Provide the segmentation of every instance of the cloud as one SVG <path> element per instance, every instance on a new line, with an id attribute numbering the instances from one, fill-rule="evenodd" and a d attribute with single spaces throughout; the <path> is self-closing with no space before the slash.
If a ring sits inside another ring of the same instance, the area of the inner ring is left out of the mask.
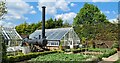
<path id="1" fill-rule="evenodd" d="M 31 14 L 36 14 L 36 10 L 35 12 L 34 10 L 29 13 Z"/>
<path id="2" fill-rule="evenodd" d="M 18 0 L 15 2 L 6 2 L 7 9 L 8 11 L 6 15 L 4 15 L 4 19 L 5 17 L 4 21 L 0 21 L 0 25 L 5 26 L 9 26 L 7 27 L 14 26 L 16 25 L 14 23 L 18 21 L 24 21 L 28 19 L 28 17 L 23 16 L 26 14 L 35 14 L 36 13 L 33 6 L 29 5 L 29 4 L 22 0 Z"/>
<path id="3" fill-rule="evenodd" d="M 71 3 L 70 6 L 73 7 L 77 4 Z"/>
<path id="4" fill-rule="evenodd" d="M 109 14 L 111 12 L 109 11 L 105 11 L 103 12 Z"/>
<path id="5" fill-rule="evenodd" d="M 110 11 L 106 10 L 108 11 L 101 11 L 101 13 L 105 13 L 108 14 L 112 13 L 113 14 L 117 14 L 117 12 L 115 11 Z"/>
<path id="6" fill-rule="evenodd" d="M 109 14 L 111 12 L 109 11 L 101 11 L 101 13 L 104 13 Z"/>
<path id="7" fill-rule="evenodd" d="M 116 14 L 116 12 L 114 11 L 111 12 L 114 14 Z"/>
<path id="8" fill-rule="evenodd" d="M 92 0 L 92 2 L 118 2 L 120 0 Z"/>
<path id="9" fill-rule="evenodd" d="M 32 9 L 34 9 L 34 7 L 32 6 L 29 7 Z"/>
<path id="10" fill-rule="evenodd" d="M 15 27 L 16 25 L 10 22 L 4 21 L 0 21 L 0 26 L 9 27 Z"/>
<path id="11" fill-rule="evenodd" d="M 110 19 L 108 20 L 112 23 L 118 23 L 118 20 L 116 19 Z"/>
<path id="12" fill-rule="evenodd" d="M 34 9 L 33 6 L 31 6 L 27 3 L 21 0 L 18 0 L 18 2 L 7 2 L 7 4 L 6 4 L 8 12 L 5 16 L 6 20 L 8 21 L 9 20 L 13 21 L 20 20 L 25 20 L 26 17 L 23 15 L 27 14 L 31 13 L 29 12 L 34 13 Z"/>
<path id="13" fill-rule="evenodd" d="M 72 2 L 119 2 L 119 0 L 67 0 L 65 1 Z M 22 1 L 29 2 L 39 2 L 39 0 L 24 0 Z M 45 2 L 56 2 L 58 0 L 45 0 Z M 18 0 L 7 0 L 5 1 L 12 2 L 18 2 Z"/>
<path id="14" fill-rule="evenodd" d="M 69 2 L 68 2 L 64 0 L 57 0 L 54 2 L 47 2 L 44 0 L 40 0 L 38 4 L 38 7 L 40 11 L 42 11 L 41 7 L 44 6 L 46 6 L 46 10 L 47 14 L 54 15 L 57 13 L 57 10 L 68 11 L 70 10 L 68 6 Z"/>
<path id="15" fill-rule="evenodd" d="M 61 18 L 65 21 L 64 22 L 66 21 L 71 24 L 73 23 L 73 19 L 76 15 L 76 13 L 72 12 L 68 12 L 70 13 L 61 14 L 55 15 L 56 20 L 57 19 Z"/>

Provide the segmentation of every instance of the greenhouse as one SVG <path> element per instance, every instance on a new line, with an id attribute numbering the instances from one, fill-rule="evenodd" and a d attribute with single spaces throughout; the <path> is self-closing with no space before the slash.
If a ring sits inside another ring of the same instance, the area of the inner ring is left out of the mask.
<path id="1" fill-rule="evenodd" d="M 8 48 L 7 47 L 7 51 L 13 51 L 13 49 L 19 50 L 18 49 L 19 47 L 18 46 L 22 43 L 22 39 L 20 35 L 16 32 L 15 28 L 2 27 L 1 25 L 0 30 L 1 34 L 0 32 L 0 38 L 1 36 L 0 40 L 2 40 L 2 42 L 5 42 Z"/>
<path id="2" fill-rule="evenodd" d="M 45 34 L 46 38 L 48 41 L 47 47 L 50 49 L 59 49 L 59 46 L 73 48 L 79 45 L 80 44 L 80 40 L 76 33 L 75 32 L 73 28 L 58 28 L 54 29 L 45 29 Z M 39 39 L 37 38 L 41 37 L 42 33 L 42 30 L 37 30 L 28 36 L 30 37 L 28 38 L 33 39 Z"/>

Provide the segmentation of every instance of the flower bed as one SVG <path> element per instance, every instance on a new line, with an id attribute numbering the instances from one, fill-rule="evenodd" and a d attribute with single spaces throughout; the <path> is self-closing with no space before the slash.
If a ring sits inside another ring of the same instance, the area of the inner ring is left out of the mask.
<path id="1" fill-rule="evenodd" d="M 94 60 L 95 58 L 95 61 L 97 57 L 97 60 L 100 60 L 104 57 L 108 57 L 116 53 L 117 51 L 113 49 L 98 49 L 100 48 L 93 49 L 91 48 L 87 49 L 86 48 L 82 49 L 72 50 L 73 53 L 69 54 L 65 54 L 64 51 L 53 51 L 39 52 L 31 53 L 24 55 L 10 56 L 8 56 L 8 61 L 14 63 L 12 62 L 17 62 L 26 60 L 30 60 L 31 58 L 35 58 L 30 61 L 85 61 L 87 59 L 91 58 L 92 60 L 92 56 L 95 56 Z M 85 51 L 94 52 L 99 52 L 104 54 L 95 55 L 92 53 L 93 54 L 90 53 L 86 54 L 82 54 L 80 53 Z M 38 56 L 40 57 L 37 57 Z"/>
<path id="2" fill-rule="evenodd" d="M 91 55 L 87 55 L 77 54 L 71 54 L 57 53 L 53 53 L 55 54 L 50 54 L 42 56 L 36 57 L 38 58 L 31 59 L 31 61 L 85 61 L 87 59 L 93 57 Z"/>

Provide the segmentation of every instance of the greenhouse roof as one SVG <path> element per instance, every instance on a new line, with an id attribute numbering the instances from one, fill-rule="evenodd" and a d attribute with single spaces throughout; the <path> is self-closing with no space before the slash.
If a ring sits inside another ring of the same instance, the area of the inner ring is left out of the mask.
<path id="1" fill-rule="evenodd" d="M 10 39 L 14 40 L 15 38 L 15 40 L 18 39 L 22 39 L 20 35 L 16 32 L 15 28 L 2 27 L 0 27 L 2 32 L 3 37 L 4 35 L 4 39 L 6 39 L 10 40 Z"/>
<path id="2" fill-rule="evenodd" d="M 47 40 L 61 40 L 64 35 L 73 28 L 57 28 L 55 29 L 45 29 L 45 35 Z M 41 37 L 42 33 L 42 30 L 36 30 L 36 31 L 31 34 L 30 34 L 29 38 L 33 39 L 34 38 L 38 38 L 40 34 Z"/>

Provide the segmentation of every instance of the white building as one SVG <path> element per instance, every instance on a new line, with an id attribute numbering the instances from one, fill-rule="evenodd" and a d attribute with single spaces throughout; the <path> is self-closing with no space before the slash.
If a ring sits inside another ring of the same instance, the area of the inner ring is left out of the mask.
<path id="1" fill-rule="evenodd" d="M 22 43 L 22 39 L 20 35 L 16 32 L 15 28 L 11 28 L 5 27 L 0 26 L 0 37 L 2 38 L 2 42 L 5 42 L 8 48 L 7 49 L 8 53 L 10 51 L 15 51 L 21 48 L 20 47 L 19 45 Z M 1 39 L 0 38 L 0 40 L 1 40 Z"/>
<path id="2" fill-rule="evenodd" d="M 74 48 L 74 47 L 79 45 L 80 44 L 80 40 L 78 36 L 75 32 L 73 28 L 57 28 L 55 29 L 45 29 L 45 34 L 46 38 L 48 41 L 47 47 L 51 49 L 59 49 L 59 46 L 65 47 L 66 49 L 66 47 L 69 48 Z M 30 37 L 28 38 L 32 39 L 36 39 L 34 38 L 38 39 L 40 35 L 42 38 L 41 34 L 42 36 L 42 30 L 37 30 L 28 36 Z"/>

